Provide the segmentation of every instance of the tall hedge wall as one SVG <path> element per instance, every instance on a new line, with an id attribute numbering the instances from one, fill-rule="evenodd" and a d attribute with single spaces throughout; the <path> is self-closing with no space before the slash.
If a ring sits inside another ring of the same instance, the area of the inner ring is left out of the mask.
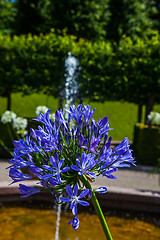
<path id="1" fill-rule="evenodd" d="M 98 79 L 104 81 L 107 76 L 105 71 L 103 71 L 112 53 L 112 50 L 110 44 L 104 42 L 94 43 L 81 39 L 77 42 L 76 37 L 66 35 L 64 31 L 62 35 L 56 35 L 53 30 L 50 34 L 46 35 L 35 36 L 29 35 L 15 36 L 12 38 L 9 36 L 0 35 L 0 95 L 5 96 L 10 92 L 29 90 L 41 90 L 47 87 L 51 91 L 53 95 L 58 96 L 60 88 L 64 86 L 64 63 L 69 51 L 70 52 L 77 57 L 80 63 L 82 70 L 80 85 L 83 88 L 82 93 L 85 89 L 85 94 L 92 91 L 93 85 L 95 89 L 100 87 L 97 82 Z M 88 86 L 86 90 L 86 85 Z"/>
<path id="2" fill-rule="evenodd" d="M 135 127 L 134 131 L 133 146 L 134 150 L 134 154 L 136 158 L 137 163 L 147 165 L 154 166 L 158 166 L 160 159 L 160 127 L 153 127 L 151 128 L 143 124 L 136 124 Z"/>
<path id="3" fill-rule="evenodd" d="M 110 43 L 103 41 L 93 42 L 82 39 L 77 40 L 75 36 L 70 36 L 63 32 L 56 34 L 53 29 L 49 34 L 45 35 L 41 34 L 40 36 L 33 35 L 12 36 L 14 37 L 0 35 L 0 96 L 7 96 L 12 92 L 21 91 L 25 92 L 42 90 L 49 91 L 56 97 L 58 96 L 60 91 L 64 88 L 64 63 L 69 51 L 79 60 L 81 67 L 81 74 L 79 78 L 80 94 L 84 97 L 88 97 L 92 100 L 123 100 L 136 103 L 147 104 L 151 95 L 155 101 L 160 102 L 159 91 L 160 93 L 160 66 L 159 62 L 160 56 L 160 37 L 157 32 L 145 39 L 138 39 L 134 43 L 130 38 L 124 37 L 120 41 L 119 46 L 113 48 Z"/>

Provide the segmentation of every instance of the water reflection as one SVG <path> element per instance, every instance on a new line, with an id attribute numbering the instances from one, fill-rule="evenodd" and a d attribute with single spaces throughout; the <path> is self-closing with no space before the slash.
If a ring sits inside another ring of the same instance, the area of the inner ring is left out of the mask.
<path id="1" fill-rule="evenodd" d="M 56 211 L 50 210 L 40 209 L 33 209 L 18 207 L 12 207 L 8 208 L 0 208 L 0 240 L 55 240 L 57 214 Z M 107 221 L 112 234 L 114 239 L 119 240 L 143 240 L 141 239 L 150 240 L 160 240 L 160 229 L 152 224 L 145 222 L 137 220 L 127 219 L 115 217 L 107 217 Z M 105 240 L 105 237 L 98 219 L 96 215 L 83 214 L 79 214 L 80 226 L 78 230 L 74 231 L 68 223 L 72 217 L 70 213 L 66 212 L 66 213 L 61 214 L 60 224 L 59 239 L 62 240 Z"/>

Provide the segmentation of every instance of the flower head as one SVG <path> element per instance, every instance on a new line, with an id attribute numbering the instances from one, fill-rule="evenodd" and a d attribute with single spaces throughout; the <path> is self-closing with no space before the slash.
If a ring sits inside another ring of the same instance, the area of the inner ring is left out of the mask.
<path id="1" fill-rule="evenodd" d="M 20 137 L 24 137 L 27 133 L 26 127 L 27 129 L 28 122 L 26 118 L 19 117 L 18 118 L 14 112 L 10 111 L 7 110 L 2 116 L 1 118 L 1 122 L 5 124 L 9 123 L 13 130 L 14 129 Z"/>
<path id="2" fill-rule="evenodd" d="M 96 174 L 91 171 L 95 166 L 97 162 L 95 159 L 95 156 L 90 154 L 85 154 L 87 153 L 83 152 L 80 161 L 78 158 L 76 161 L 77 165 L 71 165 L 71 168 L 76 171 L 77 171 L 79 175 L 87 174 L 88 175 L 92 178 L 97 178 Z"/>
<path id="3" fill-rule="evenodd" d="M 7 123 L 11 123 L 16 117 L 16 114 L 13 112 L 8 110 L 2 115 L 1 120 L 1 122 L 5 124 Z"/>
<path id="4" fill-rule="evenodd" d="M 29 134 L 25 138 L 13 142 L 15 147 L 13 155 L 15 156 L 10 161 L 11 163 L 9 176 L 13 179 L 13 183 L 18 181 L 22 181 L 33 178 L 37 179 L 37 183 L 42 187 L 37 190 L 26 186 L 22 184 L 20 186 L 20 192 L 23 197 L 37 193 L 44 188 L 52 193 L 57 201 L 66 202 L 70 204 L 70 208 L 74 216 L 73 220 L 68 223 L 72 225 L 73 229 L 77 229 L 79 225 L 79 221 L 77 215 L 77 208 L 78 204 L 85 206 L 89 205 L 88 200 L 94 196 L 94 190 L 88 187 L 84 188 L 84 182 L 87 181 L 91 182 L 99 177 L 99 175 L 112 179 L 116 179 L 114 173 L 121 167 L 129 167 L 130 165 L 135 163 L 129 143 L 128 138 L 126 138 L 116 147 L 112 149 L 111 146 L 111 137 L 108 138 L 109 126 L 108 116 L 96 122 L 93 118 L 93 116 L 95 109 L 91 110 L 89 105 L 84 106 L 80 105 L 76 108 L 76 105 L 71 105 L 68 111 L 68 119 L 65 119 L 64 112 L 58 109 L 55 113 L 55 118 L 51 119 L 50 110 L 46 109 L 45 113 L 40 112 L 38 117 L 35 120 L 40 123 L 37 129 L 31 129 Z M 96 190 L 98 193 L 107 193 L 107 187 L 102 187 Z M 29 174 L 23 174 L 23 168 L 28 168 Z M 85 196 L 86 200 L 82 200 Z"/>
<path id="5" fill-rule="evenodd" d="M 55 157 L 51 156 L 50 159 L 51 167 L 47 165 L 42 165 L 42 167 L 50 172 L 52 172 L 52 173 L 44 175 L 42 178 L 43 179 L 48 179 L 54 176 L 54 177 L 56 176 L 58 183 L 61 183 L 61 173 L 67 172 L 70 168 L 68 167 L 64 167 L 62 168 L 64 161 L 64 159 L 59 160 L 59 157 L 56 153 L 57 160 Z"/>

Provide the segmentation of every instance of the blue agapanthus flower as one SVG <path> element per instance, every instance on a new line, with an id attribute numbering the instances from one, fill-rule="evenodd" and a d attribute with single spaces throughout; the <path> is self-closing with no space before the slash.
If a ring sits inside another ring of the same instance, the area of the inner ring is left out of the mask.
<path id="1" fill-rule="evenodd" d="M 66 186 L 66 191 L 69 197 L 69 198 L 64 197 L 60 197 L 60 200 L 66 202 L 70 202 L 70 209 L 72 209 L 72 213 L 75 215 L 77 215 L 77 204 L 79 203 L 80 205 L 87 206 L 89 205 L 89 203 L 85 201 L 81 200 L 80 199 L 84 197 L 89 193 L 89 189 L 85 189 L 81 192 L 79 196 L 77 196 L 78 194 L 78 187 L 77 183 L 74 187 L 74 193 L 72 190 L 71 186 L 69 185 Z"/>
<path id="2" fill-rule="evenodd" d="M 101 119 L 97 122 L 94 120 L 93 116 L 95 109 L 91 110 L 89 105 L 84 106 L 80 105 L 76 108 L 76 105 L 71 105 L 68 111 L 68 119 L 65 119 L 64 112 L 61 110 L 56 110 L 54 123 L 49 117 L 50 109 L 44 114 L 40 113 L 38 117 L 35 120 L 39 122 L 38 129 L 31 129 L 30 134 L 26 136 L 25 140 L 21 139 L 13 142 L 15 148 L 13 154 L 14 157 L 10 160 L 11 164 L 10 167 L 9 176 L 13 179 L 12 183 L 32 179 L 37 179 L 37 185 L 41 186 L 37 188 L 28 187 L 23 184 L 20 184 L 20 192 L 24 198 L 41 191 L 48 190 L 54 195 L 54 197 L 59 203 L 66 202 L 70 204 L 70 208 L 74 216 L 73 220 L 69 222 L 75 230 L 79 227 L 79 221 L 77 215 L 77 205 L 79 204 L 85 206 L 89 206 L 88 199 L 92 198 L 94 192 L 104 193 L 108 192 L 106 187 L 101 187 L 95 191 L 84 184 L 84 180 L 91 182 L 96 179 L 100 175 L 112 179 L 116 178 L 113 174 L 121 167 L 130 167 L 130 165 L 135 163 L 129 143 L 128 138 L 125 138 L 116 148 L 111 148 L 111 142 L 112 138 L 108 136 L 110 131 L 108 117 Z M 28 173 L 23 173 L 26 168 L 28 169 Z"/>

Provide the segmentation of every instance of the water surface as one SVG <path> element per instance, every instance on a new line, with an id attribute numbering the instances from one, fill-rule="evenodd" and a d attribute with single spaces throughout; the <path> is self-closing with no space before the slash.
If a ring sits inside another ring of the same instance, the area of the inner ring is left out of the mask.
<path id="1" fill-rule="evenodd" d="M 57 216 L 55 211 L 46 209 L 34 209 L 19 207 L 9 207 L 5 208 L 0 208 L 0 240 L 54 240 L 56 227 L 56 220 Z M 111 217 L 107 216 L 106 218 L 111 232 L 114 240 L 160 240 L 160 228 L 152 224 L 140 220 L 120 218 L 115 216 Z M 59 240 L 105 240 L 105 237 L 97 216 L 96 215 L 82 214 L 78 214 L 80 221 L 80 225 L 79 229 L 75 231 L 68 223 L 72 218 L 72 214 L 68 212 L 61 214 Z"/>

